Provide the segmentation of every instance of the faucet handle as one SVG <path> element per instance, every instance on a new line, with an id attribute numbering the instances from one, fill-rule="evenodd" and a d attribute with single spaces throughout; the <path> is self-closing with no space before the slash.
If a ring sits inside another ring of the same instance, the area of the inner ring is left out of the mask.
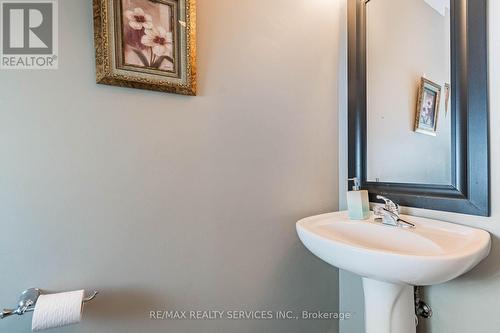
<path id="1" fill-rule="evenodd" d="M 399 205 L 393 202 L 393 201 L 386 197 L 381 195 L 377 195 L 377 199 L 382 200 L 385 202 L 385 209 L 386 209 L 391 212 L 397 214 L 399 214 Z"/>

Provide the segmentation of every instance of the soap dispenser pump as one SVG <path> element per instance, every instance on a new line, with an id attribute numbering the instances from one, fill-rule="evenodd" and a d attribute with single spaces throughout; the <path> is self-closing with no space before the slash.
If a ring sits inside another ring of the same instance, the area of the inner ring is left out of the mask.
<path id="1" fill-rule="evenodd" d="M 349 178 L 348 181 L 353 181 L 354 185 L 352 188 L 352 191 L 347 191 L 347 202 L 348 206 L 349 218 L 353 220 L 364 220 L 370 217 L 368 190 L 361 190 L 359 178 L 354 178 Z"/>

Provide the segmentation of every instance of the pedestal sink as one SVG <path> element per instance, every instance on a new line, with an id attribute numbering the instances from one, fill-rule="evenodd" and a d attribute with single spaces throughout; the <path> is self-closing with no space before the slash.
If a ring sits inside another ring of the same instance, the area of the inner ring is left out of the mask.
<path id="1" fill-rule="evenodd" d="M 403 219 L 417 225 L 413 230 L 383 225 L 374 221 L 373 217 L 364 221 L 354 221 L 349 219 L 346 211 L 310 217 L 297 222 L 297 232 L 304 245 L 319 258 L 332 265 L 362 276 L 365 299 L 365 311 L 366 333 L 416 333 L 415 320 L 413 286 L 433 285 L 449 281 L 469 271 L 488 255 L 490 250 L 490 235 L 486 231 L 430 219 L 401 215 Z"/>

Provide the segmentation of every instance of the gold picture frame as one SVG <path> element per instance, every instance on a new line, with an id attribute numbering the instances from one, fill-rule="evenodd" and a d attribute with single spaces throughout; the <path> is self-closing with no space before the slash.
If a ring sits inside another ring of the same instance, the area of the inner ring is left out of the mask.
<path id="1" fill-rule="evenodd" d="M 421 78 L 418 95 L 414 131 L 418 133 L 434 136 L 437 136 L 437 131 L 438 117 L 440 108 L 441 86 L 432 81 L 425 78 Z"/>
<path id="2" fill-rule="evenodd" d="M 96 82 L 102 84 L 188 95 L 196 95 L 197 86 L 196 73 L 196 0 L 93 0 L 95 57 L 96 61 Z"/>

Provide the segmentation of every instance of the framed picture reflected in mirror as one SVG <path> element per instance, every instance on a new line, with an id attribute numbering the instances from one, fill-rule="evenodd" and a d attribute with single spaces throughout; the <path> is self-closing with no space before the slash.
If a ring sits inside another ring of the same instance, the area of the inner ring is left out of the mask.
<path id="1" fill-rule="evenodd" d="M 441 86 L 425 78 L 422 78 L 419 89 L 417 103 L 417 107 L 414 132 L 435 136 L 437 135 L 437 124 L 439 116 L 440 101 L 441 95 Z"/>

